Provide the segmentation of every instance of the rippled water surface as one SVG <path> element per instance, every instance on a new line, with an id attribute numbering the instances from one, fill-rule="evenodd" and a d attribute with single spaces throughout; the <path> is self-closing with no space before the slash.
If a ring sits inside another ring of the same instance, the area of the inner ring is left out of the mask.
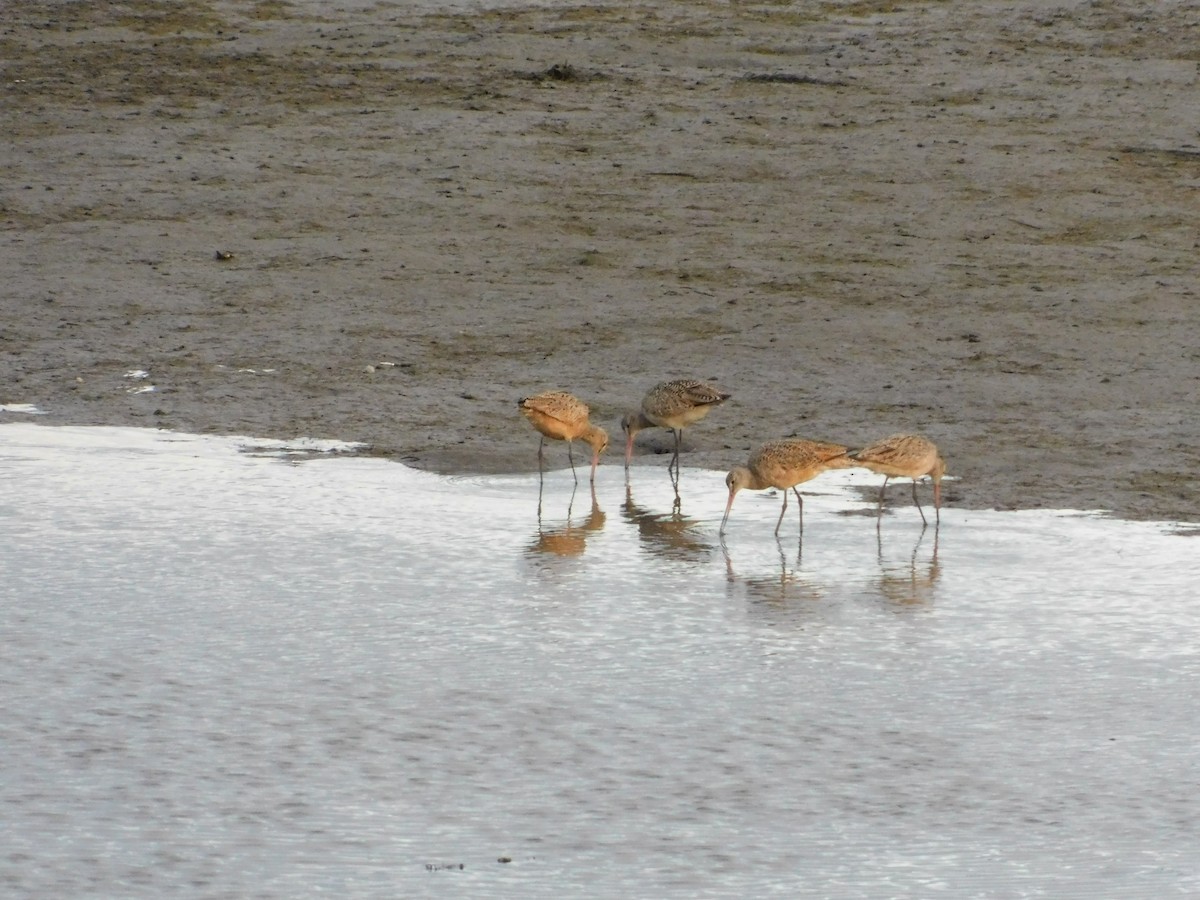
<path id="1" fill-rule="evenodd" d="M 381 460 L 342 457 L 329 445 L 219 439 L 140 430 L 11 425 L 0 427 L 0 746 L 0 891 L 10 896 L 667 897 L 1181 897 L 1199 894 L 1200 542 L 1166 525 L 1121 522 L 1076 513 L 943 511 L 941 528 L 922 531 L 915 509 L 898 502 L 876 529 L 872 503 L 853 486 L 878 483 L 870 473 L 833 473 L 807 485 L 803 548 L 791 508 L 779 542 L 772 536 L 779 496 L 740 493 L 723 546 L 716 535 L 725 495 L 722 473 L 684 469 L 676 498 L 664 467 L 601 466 L 594 496 L 567 471 L 548 472 L 540 500 L 537 476 L 444 479 Z"/>

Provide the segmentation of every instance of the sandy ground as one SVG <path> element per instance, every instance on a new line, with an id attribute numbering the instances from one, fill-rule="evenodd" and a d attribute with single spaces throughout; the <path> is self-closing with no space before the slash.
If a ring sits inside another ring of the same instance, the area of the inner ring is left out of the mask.
<path id="1" fill-rule="evenodd" d="M 1200 518 L 1198 243 L 1200 6 L 1182 2 L 637 2 L 421 8 L 415 3 L 15 2 L 0 22 L 0 272 L 0 403 L 37 403 L 48 422 L 121 424 L 276 437 L 307 435 L 368 442 L 374 452 L 445 473 L 534 469 L 537 437 L 515 411 L 517 398 L 550 387 L 575 391 L 614 436 L 608 464 L 620 465 L 619 417 L 655 382 L 672 376 L 714 379 L 735 398 L 686 435 L 684 464 L 727 470 L 761 440 L 792 434 L 856 444 L 899 430 L 921 430 L 941 444 L 953 475 L 946 501 L 955 506 L 1106 508 L 1132 518 Z M 643 433 L 637 463 L 665 466 L 666 432 Z"/>

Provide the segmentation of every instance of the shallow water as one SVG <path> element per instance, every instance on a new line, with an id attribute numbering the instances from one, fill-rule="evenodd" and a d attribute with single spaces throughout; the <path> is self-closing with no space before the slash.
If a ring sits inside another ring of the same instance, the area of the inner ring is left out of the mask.
<path id="1" fill-rule="evenodd" d="M 724 544 L 716 536 L 725 498 L 722 473 L 684 469 L 679 512 L 664 468 L 602 466 L 594 496 L 564 471 L 547 473 L 538 516 L 538 477 L 443 478 L 377 459 L 339 457 L 336 444 L 280 444 L 140 430 L 0 426 L 0 538 L 5 546 L 0 594 L 1 889 L 9 896 L 457 896 L 1168 897 L 1200 893 L 1197 723 L 1200 719 L 1200 543 L 1164 524 L 1130 523 L 1076 513 L 943 511 L 941 528 L 922 530 L 915 509 L 898 504 L 876 528 L 866 472 L 831 473 L 808 485 L 802 553 L 792 507 L 776 542 L 777 495 L 740 493 Z"/>

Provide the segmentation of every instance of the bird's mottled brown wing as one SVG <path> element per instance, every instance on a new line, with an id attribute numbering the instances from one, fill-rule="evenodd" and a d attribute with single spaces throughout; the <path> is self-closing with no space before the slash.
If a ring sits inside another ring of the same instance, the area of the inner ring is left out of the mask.
<path id="1" fill-rule="evenodd" d="M 854 456 L 863 461 L 871 461 L 892 464 L 904 461 L 915 456 L 924 454 L 933 448 L 932 443 L 918 435 L 894 434 L 873 443 L 856 452 Z"/>
<path id="2" fill-rule="evenodd" d="M 527 415 L 532 412 L 569 424 L 574 424 L 587 419 L 589 414 L 588 406 L 569 393 L 561 391 L 548 391 L 520 400 L 520 406 Z"/>
<path id="3" fill-rule="evenodd" d="M 849 463 L 846 446 L 798 438 L 788 438 L 764 443 L 751 457 L 749 463 L 750 469 L 765 472 L 771 472 L 773 478 L 784 472 L 805 473 L 804 481 L 822 469 L 839 466 L 839 460 L 845 459 Z"/>
<path id="4" fill-rule="evenodd" d="M 642 403 L 642 414 L 645 419 L 660 426 L 673 428 L 686 426 L 703 418 L 711 407 L 722 402 L 732 396 L 709 384 L 696 380 L 678 380 L 659 383 L 647 393 Z"/>
<path id="5" fill-rule="evenodd" d="M 913 434 L 894 434 L 873 443 L 852 454 L 853 458 L 862 464 L 897 474 L 923 474 L 933 466 L 938 454 L 936 445 L 925 437 Z"/>
<path id="6" fill-rule="evenodd" d="M 848 454 L 849 448 L 839 444 L 816 441 L 807 442 L 812 445 L 812 452 L 824 465 L 834 465 L 843 460 L 849 461 Z"/>
<path id="7" fill-rule="evenodd" d="M 729 399 L 731 394 L 722 391 L 708 383 L 696 380 L 681 380 L 667 383 L 673 386 L 683 401 L 692 406 L 703 406 L 717 404 Z"/>

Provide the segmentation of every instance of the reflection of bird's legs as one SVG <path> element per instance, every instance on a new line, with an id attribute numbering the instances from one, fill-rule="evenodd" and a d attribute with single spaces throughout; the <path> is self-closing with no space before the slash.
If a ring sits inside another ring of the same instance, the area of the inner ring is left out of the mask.
<path id="1" fill-rule="evenodd" d="M 781 591 L 786 587 L 787 573 L 787 562 L 782 543 L 777 537 L 776 541 L 779 554 L 781 567 L 780 572 L 780 585 Z"/>
<path id="2" fill-rule="evenodd" d="M 786 575 L 787 559 L 782 541 L 776 536 L 777 548 L 780 556 L 781 566 L 781 576 Z M 799 567 L 802 561 L 802 537 L 798 542 L 796 560 L 796 566 Z"/>
<path id="3" fill-rule="evenodd" d="M 794 574 L 788 572 L 788 561 L 782 540 L 776 534 L 776 543 L 780 561 L 779 594 L 779 602 L 787 602 L 787 587 Z M 796 572 L 800 569 L 802 560 L 802 534 L 798 540 L 795 567 Z"/>
<path id="4" fill-rule="evenodd" d="M 917 588 L 917 557 L 920 546 L 925 536 L 927 526 L 923 526 L 922 530 L 914 546 L 911 561 L 911 585 L 914 596 Z"/>

